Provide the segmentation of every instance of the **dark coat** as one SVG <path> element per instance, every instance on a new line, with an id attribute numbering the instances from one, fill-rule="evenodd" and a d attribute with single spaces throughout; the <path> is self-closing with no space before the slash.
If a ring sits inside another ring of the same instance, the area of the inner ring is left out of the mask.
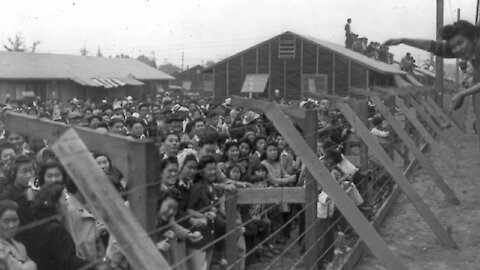
<path id="1" fill-rule="evenodd" d="M 27 253 L 30 257 L 37 265 L 38 270 L 74 270 L 79 269 L 88 264 L 88 262 L 76 256 L 76 248 L 72 238 L 64 226 L 57 220 L 52 220 L 28 230 L 28 239 L 26 243 Z"/>

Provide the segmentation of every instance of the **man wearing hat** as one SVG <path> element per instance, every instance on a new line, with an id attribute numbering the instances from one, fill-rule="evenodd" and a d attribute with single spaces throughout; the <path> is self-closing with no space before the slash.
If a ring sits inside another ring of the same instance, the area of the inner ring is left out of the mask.
<path id="1" fill-rule="evenodd" d="M 184 119 L 181 114 L 177 113 L 173 113 L 168 119 L 167 117 L 167 121 L 166 121 L 169 127 L 170 132 L 172 132 L 176 134 L 179 134 L 183 132 L 183 121 Z"/>
<path id="2" fill-rule="evenodd" d="M 69 125 L 74 126 L 81 126 L 83 117 L 79 112 L 75 111 L 71 112 L 70 112 L 67 117 L 68 123 Z"/>

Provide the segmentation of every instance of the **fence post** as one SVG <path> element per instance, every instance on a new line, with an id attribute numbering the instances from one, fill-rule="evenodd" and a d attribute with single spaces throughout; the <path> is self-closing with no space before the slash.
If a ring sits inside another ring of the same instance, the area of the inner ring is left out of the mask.
<path id="1" fill-rule="evenodd" d="M 237 229 L 237 223 L 236 225 L 237 215 L 237 199 L 235 193 L 229 191 L 225 191 L 225 204 L 226 220 L 227 224 L 226 233 L 228 234 L 226 238 L 226 253 L 227 265 L 226 269 L 237 269 L 236 265 L 238 254 L 237 250 L 237 246 L 238 234 L 235 232 L 231 232 Z M 229 268 L 233 266 L 235 268 Z"/>
<path id="2" fill-rule="evenodd" d="M 317 219 L 317 204 L 312 202 L 318 199 L 317 183 L 309 171 L 307 170 L 305 189 L 305 227 L 306 229 L 304 238 L 305 240 L 305 249 L 307 253 L 305 257 L 305 269 L 315 269 L 318 253 L 317 226 L 313 225 Z M 317 151 L 317 129 L 318 125 L 317 112 L 314 110 L 306 110 L 305 118 L 303 121 L 303 125 L 302 129 L 307 143 L 316 154 Z"/>

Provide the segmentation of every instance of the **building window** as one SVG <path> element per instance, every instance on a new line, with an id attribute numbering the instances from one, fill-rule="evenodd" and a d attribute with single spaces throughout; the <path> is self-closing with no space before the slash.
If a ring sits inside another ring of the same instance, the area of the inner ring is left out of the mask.
<path id="1" fill-rule="evenodd" d="M 319 95 L 327 95 L 328 93 L 328 75 L 326 74 L 302 74 L 302 93 L 306 93 L 308 92 L 313 93 Z"/>
<path id="2" fill-rule="evenodd" d="M 296 50 L 295 43 L 295 38 L 294 36 L 284 35 L 286 36 L 281 36 L 279 40 L 279 59 L 295 59 L 295 54 Z"/>

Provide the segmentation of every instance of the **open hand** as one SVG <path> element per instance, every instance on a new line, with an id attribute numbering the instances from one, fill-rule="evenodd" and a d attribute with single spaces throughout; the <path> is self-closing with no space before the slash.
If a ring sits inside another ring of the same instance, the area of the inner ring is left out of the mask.
<path id="1" fill-rule="evenodd" d="M 164 252 L 169 250 L 170 248 L 170 244 L 168 242 L 169 239 L 165 239 L 161 241 L 156 244 L 157 249 L 161 251 L 165 251 Z"/>
<path id="2" fill-rule="evenodd" d="M 451 108 L 454 110 L 456 110 L 460 108 L 463 104 L 465 96 L 459 92 L 452 97 L 452 101 Z"/>
<path id="3" fill-rule="evenodd" d="M 198 231 L 194 231 L 196 232 L 189 233 L 187 236 L 192 243 L 197 242 L 203 239 L 203 238 L 202 234 Z"/>

